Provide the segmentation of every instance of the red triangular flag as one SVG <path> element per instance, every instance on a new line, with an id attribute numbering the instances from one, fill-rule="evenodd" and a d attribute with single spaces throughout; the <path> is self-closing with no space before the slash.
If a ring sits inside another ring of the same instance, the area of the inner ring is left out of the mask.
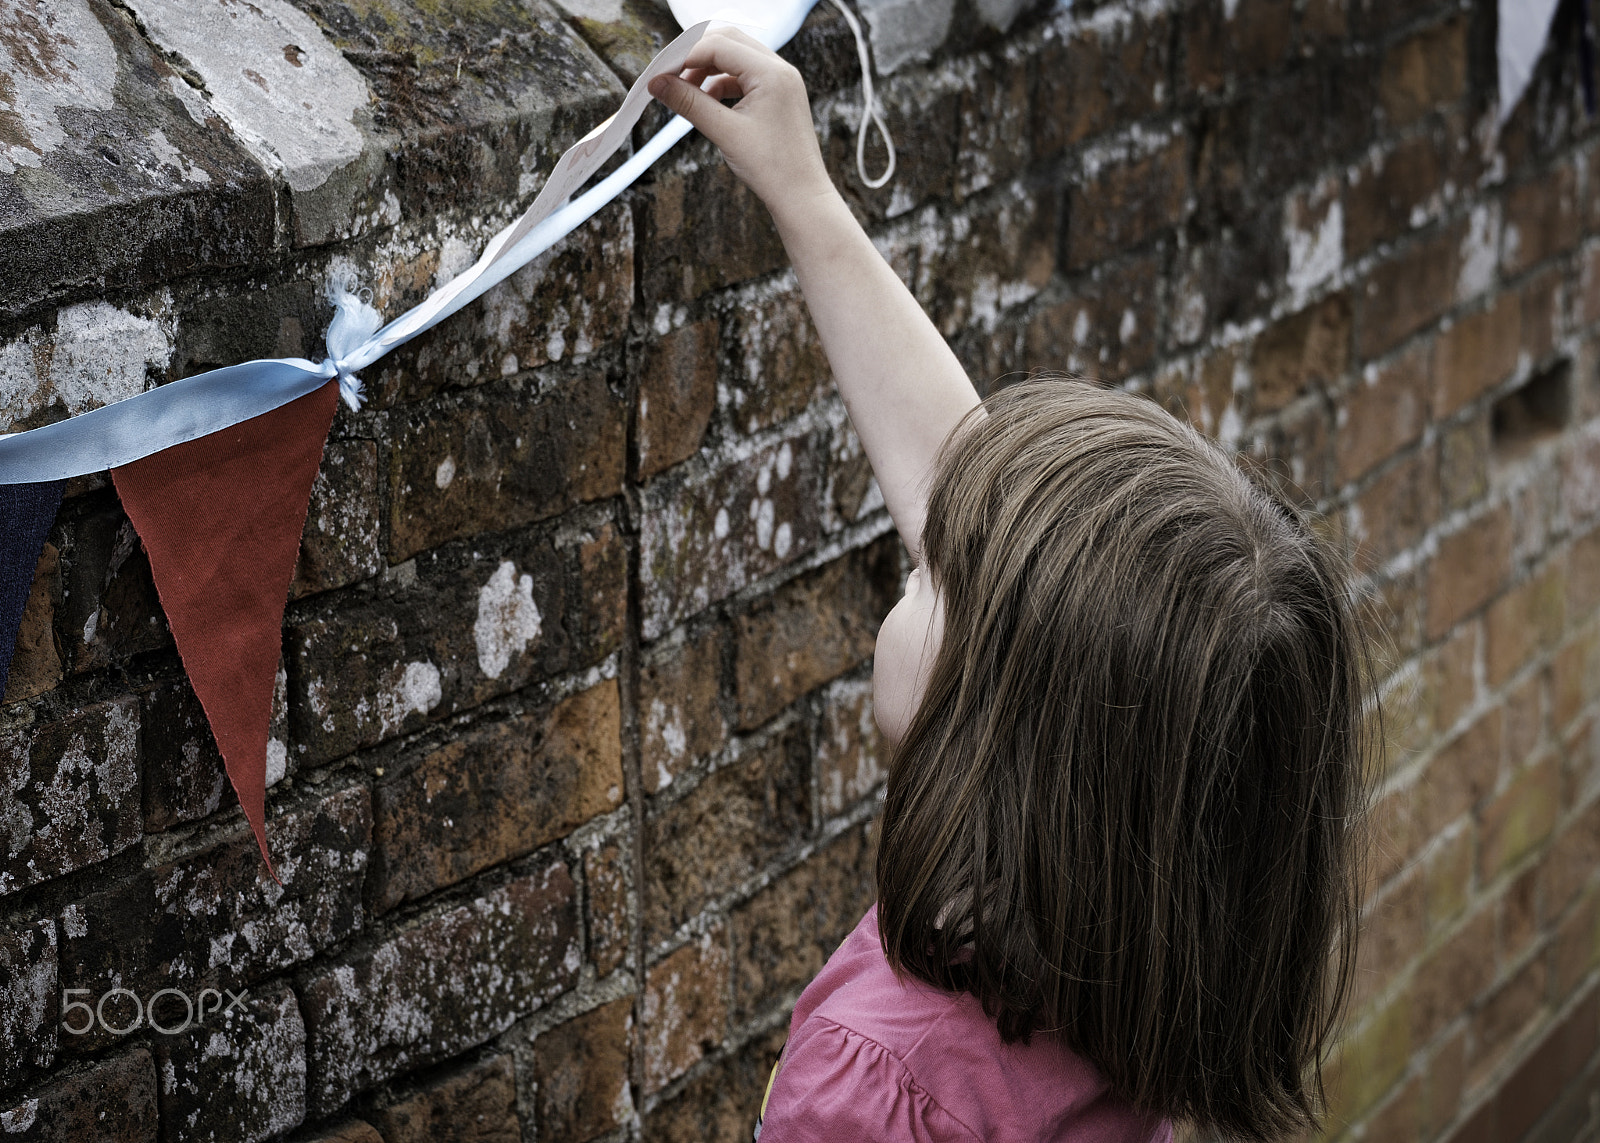
<path id="1" fill-rule="evenodd" d="M 271 873 L 264 827 L 266 754 L 274 684 L 282 647 L 281 625 L 314 480 L 338 400 L 338 383 L 334 381 L 276 410 L 112 470 L 123 505 L 148 554 L 159 596 L 190 681 L 204 708 L 230 778 Z"/>

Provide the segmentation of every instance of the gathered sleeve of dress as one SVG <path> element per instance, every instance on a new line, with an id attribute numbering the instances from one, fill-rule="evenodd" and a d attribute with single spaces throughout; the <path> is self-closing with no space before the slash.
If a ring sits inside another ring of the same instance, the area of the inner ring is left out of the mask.
<path id="1" fill-rule="evenodd" d="M 955 1118 L 916 1082 L 901 1060 L 875 1041 L 829 1020 L 813 1016 L 790 1038 L 770 1088 L 758 1143 L 980 1143 L 977 1135 Z"/>

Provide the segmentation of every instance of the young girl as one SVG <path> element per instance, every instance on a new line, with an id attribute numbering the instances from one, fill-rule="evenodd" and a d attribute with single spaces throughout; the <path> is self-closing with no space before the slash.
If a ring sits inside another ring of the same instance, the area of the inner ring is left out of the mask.
<path id="1" fill-rule="evenodd" d="M 1322 1058 L 1351 973 L 1356 914 L 1353 835 L 1362 796 L 1360 645 L 1337 564 L 1294 511 L 1248 481 L 1221 451 L 1147 400 L 1070 381 L 1037 381 L 1005 389 L 982 404 L 950 349 L 857 224 L 826 175 L 799 73 L 753 40 L 731 30 L 704 37 L 681 78 L 661 78 L 651 92 L 705 133 L 770 210 L 791 258 L 844 399 L 916 570 L 880 630 L 874 668 L 875 716 L 893 751 L 880 835 L 875 905 L 799 999 L 758 1130 L 761 1143 L 873 1140 L 1168 1140 L 1174 1119 L 1244 1139 L 1276 1139 L 1316 1124 Z"/>

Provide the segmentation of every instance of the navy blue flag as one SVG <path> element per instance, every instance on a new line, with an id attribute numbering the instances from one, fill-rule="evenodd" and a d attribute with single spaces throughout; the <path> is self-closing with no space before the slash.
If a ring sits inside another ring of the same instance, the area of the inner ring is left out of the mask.
<path id="1" fill-rule="evenodd" d="M 20 624 L 32 587 L 36 567 L 48 533 L 55 520 L 62 497 L 64 481 L 0 485 L 0 694 L 4 693 Z"/>

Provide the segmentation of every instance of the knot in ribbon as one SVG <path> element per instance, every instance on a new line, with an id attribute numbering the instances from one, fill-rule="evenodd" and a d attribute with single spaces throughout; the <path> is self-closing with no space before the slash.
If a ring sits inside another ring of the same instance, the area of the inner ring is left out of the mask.
<path id="1" fill-rule="evenodd" d="M 363 383 L 355 372 L 370 360 L 360 353 L 383 324 L 382 315 L 370 304 L 371 290 L 363 290 L 359 295 L 351 290 L 348 283 L 336 280 L 330 284 L 328 294 L 336 312 L 325 334 L 325 341 L 328 355 L 322 365 L 325 376 L 338 377 L 341 397 L 351 410 L 359 410 L 363 402 Z"/>

